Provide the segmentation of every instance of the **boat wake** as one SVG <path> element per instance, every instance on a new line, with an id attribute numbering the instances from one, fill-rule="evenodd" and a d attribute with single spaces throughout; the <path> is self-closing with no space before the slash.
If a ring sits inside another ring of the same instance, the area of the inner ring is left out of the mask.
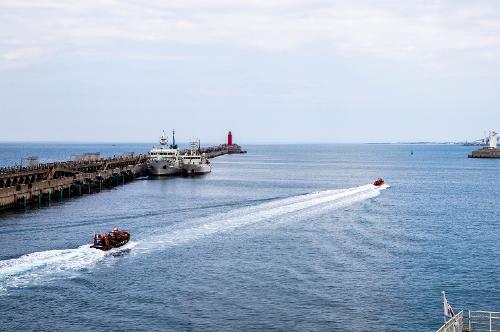
<path id="1" fill-rule="evenodd" d="M 388 189 L 389 185 L 383 185 L 379 187 L 371 184 L 347 189 L 335 190 L 328 190 L 279 199 L 249 207 L 239 208 L 228 212 L 210 216 L 201 220 L 195 220 L 187 228 L 185 223 L 179 227 L 173 227 L 167 232 L 140 243 L 137 248 L 138 251 L 150 251 L 161 250 L 166 247 L 184 244 L 212 234 L 229 232 L 235 229 L 253 224 L 269 222 L 275 223 L 290 220 L 300 220 L 307 216 L 321 214 L 338 208 L 343 207 L 378 196 L 381 190 Z M 297 218 L 298 214 L 302 218 Z"/>
<path id="2" fill-rule="evenodd" d="M 115 256 L 125 252 L 129 251 L 138 244 L 132 241 L 122 247 L 110 250 L 106 252 L 90 248 L 90 244 L 83 245 L 74 249 L 52 250 L 30 253 L 17 258 L 0 261 L 0 295 L 10 288 L 24 287 L 30 285 L 36 285 L 54 279 L 77 277 L 81 271 L 92 267 L 98 262 L 102 260 L 108 255 Z"/>
<path id="3" fill-rule="evenodd" d="M 5 292 L 9 289 L 39 284 L 53 279 L 77 277 L 82 271 L 92 268 L 99 262 L 110 256 L 120 256 L 127 253 L 134 247 L 134 252 L 146 252 L 165 249 L 170 246 L 181 245 L 213 234 L 229 232 L 235 229 L 254 224 L 269 222 L 282 222 L 288 220 L 303 220 L 304 215 L 321 214 L 342 207 L 373 198 L 379 195 L 380 191 L 390 187 L 386 185 L 378 187 L 370 184 L 353 188 L 337 190 L 328 190 L 274 200 L 252 206 L 240 208 L 231 211 L 210 216 L 203 219 L 194 220 L 174 225 L 163 234 L 154 236 L 142 241 L 131 241 L 127 245 L 106 252 L 90 248 L 90 244 L 84 245 L 75 249 L 55 250 L 44 251 L 27 254 L 17 258 L 0 261 L 0 294 Z"/>

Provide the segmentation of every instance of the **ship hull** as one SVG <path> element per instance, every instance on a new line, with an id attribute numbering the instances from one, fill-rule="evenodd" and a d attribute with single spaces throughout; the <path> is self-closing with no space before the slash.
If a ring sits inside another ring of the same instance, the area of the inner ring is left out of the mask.
<path id="1" fill-rule="evenodd" d="M 201 175 L 206 174 L 211 172 L 211 165 L 207 164 L 186 164 L 188 165 L 183 165 L 182 170 L 183 175 L 192 176 L 197 175 Z"/>
<path id="2" fill-rule="evenodd" d="M 156 176 L 173 176 L 179 174 L 182 170 L 174 164 L 164 161 L 153 161 L 149 163 L 148 167 L 148 171 L 149 175 Z"/>

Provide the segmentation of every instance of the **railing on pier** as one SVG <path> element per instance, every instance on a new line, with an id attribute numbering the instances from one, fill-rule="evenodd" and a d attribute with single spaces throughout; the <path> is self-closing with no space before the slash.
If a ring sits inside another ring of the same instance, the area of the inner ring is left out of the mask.
<path id="1" fill-rule="evenodd" d="M 437 332 L 462 332 L 463 330 L 463 311 L 460 311 L 459 313 L 445 323 Z"/>
<path id="2" fill-rule="evenodd" d="M 9 176 L 11 175 L 16 176 L 22 173 L 26 173 L 47 170 L 55 167 L 59 169 L 65 169 L 76 168 L 87 165 L 92 165 L 108 163 L 133 162 L 142 162 L 147 159 L 147 155 L 140 154 L 134 156 L 130 155 L 124 156 L 115 156 L 108 158 L 103 158 L 92 160 L 89 159 L 87 160 L 82 159 L 66 161 L 57 162 L 43 163 L 38 164 L 27 167 L 23 166 L 0 167 L 0 176 Z"/>
<path id="3" fill-rule="evenodd" d="M 500 332 L 500 312 L 484 311 L 472 311 L 468 310 L 468 332 Z"/>

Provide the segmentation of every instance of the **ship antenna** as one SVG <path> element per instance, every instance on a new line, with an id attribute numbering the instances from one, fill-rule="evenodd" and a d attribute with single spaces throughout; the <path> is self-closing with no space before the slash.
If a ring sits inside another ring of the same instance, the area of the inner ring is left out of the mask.
<path id="1" fill-rule="evenodd" d="M 173 129 L 172 132 L 172 144 L 171 148 L 176 149 L 177 147 L 176 143 L 175 142 L 175 129 Z"/>

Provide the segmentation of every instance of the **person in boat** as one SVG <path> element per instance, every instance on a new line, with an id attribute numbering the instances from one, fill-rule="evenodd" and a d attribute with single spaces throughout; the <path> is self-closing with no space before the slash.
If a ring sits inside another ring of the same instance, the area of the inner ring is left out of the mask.
<path id="1" fill-rule="evenodd" d="M 94 243 L 91 247 L 99 249 L 106 251 L 112 248 L 121 246 L 127 243 L 130 238 L 129 233 L 121 230 L 115 227 L 112 231 L 107 234 L 94 234 Z"/>
<path id="2" fill-rule="evenodd" d="M 115 227 L 110 234 L 113 237 L 119 241 L 120 239 L 125 237 L 125 233 L 119 229 Z"/>

